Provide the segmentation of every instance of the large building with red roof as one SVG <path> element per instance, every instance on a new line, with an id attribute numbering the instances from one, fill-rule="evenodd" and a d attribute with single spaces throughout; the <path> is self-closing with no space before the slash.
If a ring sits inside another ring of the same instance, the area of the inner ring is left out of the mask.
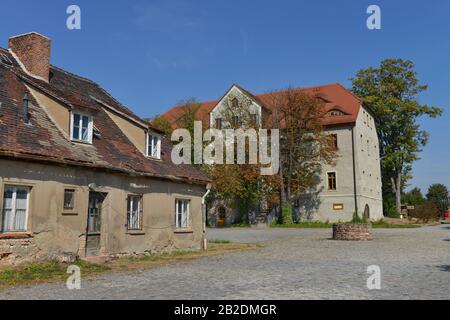
<path id="1" fill-rule="evenodd" d="M 316 185 L 312 186 L 295 209 L 301 219 L 328 221 L 342 221 L 351 220 L 355 211 L 373 220 L 377 220 L 383 217 L 382 208 L 381 173 L 379 151 L 379 142 L 375 125 L 375 121 L 370 111 L 365 107 L 360 99 L 339 83 L 296 89 L 313 96 L 320 100 L 325 106 L 326 115 L 323 119 L 323 124 L 326 132 L 335 138 L 338 157 L 334 166 L 324 164 Z M 194 111 L 196 119 L 202 121 L 205 128 L 221 128 L 223 124 L 223 115 L 226 101 L 239 97 L 243 97 L 252 103 L 246 105 L 249 109 L 249 113 L 254 115 L 260 125 L 269 129 L 274 120 L 276 95 L 282 93 L 281 91 L 261 94 L 254 94 L 234 83 L 221 98 L 201 103 Z M 228 224 L 233 223 L 236 217 L 236 212 L 221 203 L 208 208 L 208 217 L 211 225 L 216 225 L 224 222 Z M 167 119 L 173 128 L 179 128 L 182 124 L 183 111 L 183 104 L 172 108 L 161 116 Z"/>

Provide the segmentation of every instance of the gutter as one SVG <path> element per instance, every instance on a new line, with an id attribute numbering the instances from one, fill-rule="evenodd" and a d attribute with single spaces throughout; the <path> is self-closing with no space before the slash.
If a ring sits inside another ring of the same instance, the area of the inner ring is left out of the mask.
<path id="1" fill-rule="evenodd" d="M 207 249 L 206 227 L 206 221 L 207 217 L 206 206 L 205 204 L 206 198 L 209 194 L 212 186 L 211 183 L 208 183 L 206 187 L 207 191 L 206 192 L 203 196 L 201 201 L 202 207 L 202 227 L 203 237 L 202 235 L 203 250 L 206 251 Z"/>
<path id="2" fill-rule="evenodd" d="M 357 194 L 357 190 L 356 173 L 356 168 L 355 149 L 355 143 L 354 128 L 355 128 L 353 125 L 352 130 L 352 151 L 353 171 L 353 175 L 354 199 L 354 205 L 356 214 L 358 214 Z"/>
<path id="3" fill-rule="evenodd" d="M 204 185 L 209 184 L 209 180 L 204 180 L 180 177 L 169 175 L 163 175 L 124 169 L 109 166 L 99 165 L 89 162 L 82 162 L 71 160 L 45 157 L 40 155 L 32 154 L 27 154 L 2 150 L 0 148 L 0 158 L 33 162 L 61 166 L 69 166 L 83 168 L 83 167 L 107 172 L 123 174 L 131 176 L 145 177 L 175 182 L 183 182 L 191 184 Z"/>

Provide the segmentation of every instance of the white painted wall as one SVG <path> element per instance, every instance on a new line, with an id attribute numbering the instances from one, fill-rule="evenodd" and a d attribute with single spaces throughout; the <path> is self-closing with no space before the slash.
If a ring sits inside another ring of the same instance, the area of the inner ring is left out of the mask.
<path id="1" fill-rule="evenodd" d="M 356 209 L 355 204 L 355 194 L 353 164 L 353 157 L 352 134 L 354 139 L 355 156 L 356 192 L 358 214 L 362 217 L 366 204 L 369 208 L 371 220 L 378 220 L 383 217 L 382 208 L 381 175 L 378 138 L 373 117 L 365 108 L 361 107 L 354 127 L 350 125 L 345 127 L 325 129 L 328 134 L 336 134 L 338 139 L 338 158 L 334 166 L 323 165 L 322 171 L 318 177 L 318 182 L 302 200 L 300 204 L 300 209 L 303 219 L 326 221 L 334 222 L 351 220 Z M 225 97 L 230 96 L 238 97 L 246 94 L 237 87 L 233 86 L 210 114 L 210 126 L 214 127 L 216 118 L 222 118 Z M 337 180 L 337 190 L 328 190 L 328 172 L 336 172 Z M 259 119 L 262 119 L 262 108 L 257 103 L 253 102 L 249 113 L 258 114 Z M 336 210 L 334 205 L 343 205 L 343 210 Z"/>

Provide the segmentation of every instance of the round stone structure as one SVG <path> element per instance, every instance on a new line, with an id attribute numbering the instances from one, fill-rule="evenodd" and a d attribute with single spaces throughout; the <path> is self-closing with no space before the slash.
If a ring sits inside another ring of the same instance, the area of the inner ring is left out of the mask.
<path id="1" fill-rule="evenodd" d="M 360 241 L 368 241 L 373 240 L 372 229 L 372 224 L 333 224 L 333 240 Z"/>

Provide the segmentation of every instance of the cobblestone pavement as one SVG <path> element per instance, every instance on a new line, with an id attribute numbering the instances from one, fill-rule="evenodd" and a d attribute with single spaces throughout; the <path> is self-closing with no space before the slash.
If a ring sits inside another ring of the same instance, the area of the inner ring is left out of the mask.
<path id="1" fill-rule="evenodd" d="M 260 249 L 231 253 L 150 269 L 126 273 L 106 274 L 93 278 L 82 280 L 82 289 L 70 291 L 62 284 L 48 284 L 16 288 L 0 291 L 0 299 L 209 299 L 448 299 L 450 295 L 450 226 L 438 226 L 416 229 L 374 229 L 375 240 L 370 242 L 341 242 L 329 240 L 331 229 L 234 229 L 208 230 L 209 239 L 231 240 L 237 242 L 260 242 L 266 245 Z M 366 284 L 368 276 L 366 268 L 370 265 L 378 265 L 381 269 L 381 290 L 368 290 Z"/>

